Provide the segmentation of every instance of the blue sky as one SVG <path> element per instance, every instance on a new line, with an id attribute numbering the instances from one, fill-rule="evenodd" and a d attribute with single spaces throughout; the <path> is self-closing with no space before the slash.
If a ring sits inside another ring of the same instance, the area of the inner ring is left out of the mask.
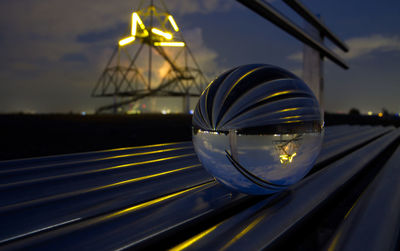
<path id="1" fill-rule="evenodd" d="M 120 37 L 124 35 L 129 27 L 130 14 L 138 5 L 138 1 L 128 0 L 72 0 L 68 1 L 56 0 L 1 0 L 0 8 L 0 112 L 34 111 L 44 113 L 51 112 L 92 111 L 97 107 L 111 101 L 90 98 L 91 91 L 114 46 Z M 325 102 L 326 110 L 334 112 L 348 112 L 353 106 L 364 112 L 371 110 L 378 113 L 384 107 L 394 113 L 400 112 L 400 102 L 398 98 L 400 91 L 400 0 L 371 1 L 303 0 L 302 2 L 313 12 L 320 15 L 327 26 L 340 38 L 350 46 L 350 53 L 340 55 L 351 65 L 347 72 L 325 59 Z M 227 69 L 239 65 L 251 63 L 265 63 L 281 66 L 301 76 L 302 63 L 299 56 L 302 50 L 302 44 L 281 30 L 237 2 L 230 0 L 164 0 L 174 16 L 190 46 L 210 79 Z M 302 25 L 304 21 L 279 0 L 268 1 L 291 19 Z M 169 100 L 162 100 L 167 105 Z"/>

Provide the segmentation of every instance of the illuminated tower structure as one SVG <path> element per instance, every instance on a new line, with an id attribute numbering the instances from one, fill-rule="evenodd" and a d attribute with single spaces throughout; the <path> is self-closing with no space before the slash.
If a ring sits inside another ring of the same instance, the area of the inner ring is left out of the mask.
<path id="1" fill-rule="evenodd" d="M 109 97 L 114 99 L 114 103 L 97 108 L 97 113 L 125 111 L 127 106 L 141 99 L 148 97 L 183 97 L 183 112 L 188 114 L 190 105 L 190 97 L 199 97 L 208 82 L 183 37 L 178 25 L 162 0 L 157 7 L 152 0 L 149 6 L 142 8 L 143 2 L 138 6 L 138 11 L 132 13 L 129 35 L 121 38 L 92 92 L 92 97 Z M 149 48 L 148 54 L 143 53 L 145 45 Z M 158 65 L 154 66 L 156 55 Z"/>

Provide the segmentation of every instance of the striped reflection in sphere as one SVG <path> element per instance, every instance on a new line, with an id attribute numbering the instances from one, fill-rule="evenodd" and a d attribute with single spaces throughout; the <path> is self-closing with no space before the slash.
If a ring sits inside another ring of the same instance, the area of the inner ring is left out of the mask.
<path id="1" fill-rule="evenodd" d="M 267 194 L 280 191 L 295 183 L 304 177 L 312 167 L 320 151 L 323 135 L 323 123 L 318 102 L 310 88 L 300 79 L 293 74 L 281 68 L 269 65 L 259 64 L 253 64 L 237 67 L 222 74 L 208 85 L 202 94 L 193 115 L 193 141 L 196 153 L 206 170 L 214 176 L 218 181 L 235 190 L 250 194 Z"/>

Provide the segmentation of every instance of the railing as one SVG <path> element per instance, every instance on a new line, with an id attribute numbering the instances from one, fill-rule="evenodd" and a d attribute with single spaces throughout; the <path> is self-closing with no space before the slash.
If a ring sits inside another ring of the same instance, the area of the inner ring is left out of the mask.
<path id="1" fill-rule="evenodd" d="M 311 36 L 301 28 L 290 20 L 277 10 L 270 4 L 262 0 L 236 0 L 258 14 L 271 22 L 297 39 L 318 51 L 323 56 L 325 56 L 344 69 L 349 69 L 348 65 L 335 53 L 323 44 Z M 308 10 L 297 0 L 284 0 L 285 3 L 294 10 L 319 31 L 321 35 L 329 39 L 341 49 L 346 52 L 348 51 L 347 45 L 338 38 L 314 15 Z"/>

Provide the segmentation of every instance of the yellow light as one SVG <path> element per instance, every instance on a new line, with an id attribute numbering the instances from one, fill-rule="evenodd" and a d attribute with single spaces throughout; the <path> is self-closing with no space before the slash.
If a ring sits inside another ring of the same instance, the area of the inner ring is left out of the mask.
<path id="1" fill-rule="evenodd" d="M 182 142 L 175 143 L 169 143 L 157 144 L 142 146 L 131 147 L 117 148 L 108 150 L 98 151 L 101 152 L 109 152 L 125 150 L 139 149 L 144 148 L 150 148 L 155 147 L 166 146 L 173 145 L 181 143 Z"/>
<path id="2" fill-rule="evenodd" d="M 276 96 L 287 94 L 294 92 L 295 91 L 280 91 L 282 92 L 278 92 L 268 96 L 262 99 L 262 101 L 269 99 Z"/>
<path id="3" fill-rule="evenodd" d="M 288 160 L 289 159 L 288 155 L 280 155 L 280 159 L 283 160 Z"/>
<path id="4" fill-rule="evenodd" d="M 143 31 L 143 35 L 141 36 L 148 36 L 148 33 L 146 29 L 144 24 L 137 13 L 135 11 L 132 15 L 131 33 L 132 36 L 136 36 L 137 30 L 137 25 L 138 23 L 140 27 Z"/>
<path id="5" fill-rule="evenodd" d="M 188 154 L 178 155 L 174 156 L 157 159 L 147 160 L 148 161 L 137 162 L 119 165 L 105 168 L 81 172 L 84 173 L 90 173 L 103 171 L 110 170 L 127 167 L 131 167 L 134 166 L 147 164 L 160 162 L 168 160 L 170 160 L 178 158 L 182 158 L 196 155 L 195 153 L 190 153 Z"/>
<path id="6" fill-rule="evenodd" d="M 136 35 L 137 26 L 137 22 L 138 23 L 141 29 L 144 30 L 145 30 L 145 26 L 144 24 L 137 13 L 135 11 L 132 15 L 132 22 L 131 35 L 134 36 Z"/>
<path id="7" fill-rule="evenodd" d="M 349 210 L 344 217 L 344 219 L 348 218 L 351 212 L 359 201 L 360 197 L 358 197 L 358 199 L 356 201 Z"/>
<path id="8" fill-rule="evenodd" d="M 79 171 L 68 174 L 62 174 L 45 178 L 41 178 L 33 179 L 29 180 L 32 182 L 39 180 L 49 180 L 55 178 L 69 177 L 73 177 L 77 175 L 90 174 L 95 173 L 122 168 L 131 167 L 135 166 L 148 164 L 162 162 L 169 160 L 183 158 L 197 155 L 194 153 L 190 153 L 188 154 L 178 155 L 174 156 L 157 159 L 155 159 L 144 161 L 125 164 L 114 166 L 99 169 L 83 171 Z M 14 183 L 12 184 L 18 184 L 18 182 Z"/>
<path id="9" fill-rule="evenodd" d="M 286 109 L 281 110 L 278 112 L 282 112 L 293 111 L 301 109 L 299 108 L 288 108 Z"/>
<path id="10" fill-rule="evenodd" d="M 69 192 L 57 195 L 58 196 L 60 196 L 60 198 L 64 198 L 79 194 L 92 192 L 105 189 L 112 187 L 117 187 L 123 185 L 140 181 L 153 178 L 178 172 L 194 168 L 199 167 L 202 165 L 200 164 L 196 164 L 194 165 L 193 165 L 181 168 L 163 172 L 140 177 L 111 184 L 103 186 L 94 187 L 94 188 L 85 189 L 77 190 L 73 192 Z M 41 199 L 37 201 L 43 202 L 47 201 L 52 198 L 51 196 L 49 197 L 45 197 Z M 22 205 L 24 205 L 30 201 L 22 203 Z"/>
<path id="11" fill-rule="evenodd" d="M 169 40 L 173 39 L 172 38 L 172 34 L 165 32 L 162 31 L 156 28 L 153 28 L 152 27 L 151 32 L 155 34 L 163 37 Z"/>
<path id="12" fill-rule="evenodd" d="M 169 14 L 168 19 L 170 22 L 175 31 L 178 32 L 179 30 L 179 29 L 172 15 L 170 15 Z"/>
<path id="13" fill-rule="evenodd" d="M 264 66 L 260 67 L 259 67 L 252 70 L 248 72 L 244 75 L 242 76 L 234 83 L 230 89 L 226 95 L 225 93 L 224 99 L 226 99 L 226 97 L 230 94 L 233 89 L 240 81 L 246 77 L 259 69 L 263 68 Z"/>
<path id="14" fill-rule="evenodd" d="M 258 224 L 262 221 L 265 216 L 260 216 L 257 218 L 250 224 L 245 228 L 231 240 L 220 250 L 225 250 L 229 248 L 230 246 L 241 238 L 250 231 Z"/>
<path id="15" fill-rule="evenodd" d="M 147 207 L 161 202 L 180 195 L 199 188 L 206 186 L 214 182 L 215 181 L 210 181 L 203 184 L 195 186 L 191 188 L 186 189 L 182 191 L 178 192 L 151 200 L 151 201 L 146 202 L 127 208 L 111 214 L 104 216 L 103 219 L 106 219 L 114 217 L 121 215 Z"/>
<path id="16" fill-rule="evenodd" d="M 291 155 L 287 154 L 283 154 L 279 156 L 280 160 L 281 163 L 283 164 L 292 163 L 293 159 L 297 154 L 298 153 L 294 153 Z"/>
<path id="17" fill-rule="evenodd" d="M 139 23 L 139 25 L 141 29 L 145 29 L 145 25 L 144 24 L 137 13 L 136 12 L 134 13 L 136 17 L 137 23 Z"/>
<path id="18" fill-rule="evenodd" d="M 339 233 L 335 236 L 327 250 L 329 251 L 333 251 L 338 249 L 336 247 L 338 243 L 338 242 L 341 237 L 342 234 L 340 230 Z"/>
<path id="19" fill-rule="evenodd" d="M 291 121 L 286 121 L 283 123 L 298 123 L 303 121 L 301 120 L 295 120 Z"/>
<path id="20" fill-rule="evenodd" d="M 138 16 L 136 12 L 135 11 L 132 15 L 131 31 L 131 35 L 134 36 L 136 35 L 137 25 L 137 20 Z"/>
<path id="21" fill-rule="evenodd" d="M 204 237 L 208 234 L 215 230 L 218 226 L 222 224 L 222 222 L 218 224 L 196 235 L 180 244 L 168 250 L 171 251 L 180 251 L 190 246 L 197 241 Z"/>
<path id="22" fill-rule="evenodd" d="M 293 159 L 297 154 L 295 153 L 291 155 L 289 160 L 290 162 L 291 163 Z"/>
<path id="23" fill-rule="evenodd" d="M 185 43 L 183 42 L 156 42 L 155 41 L 154 46 L 163 46 L 178 47 L 184 47 L 185 45 Z"/>
<path id="24" fill-rule="evenodd" d="M 173 151 L 179 150 L 192 148 L 190 145 L 189 147 L 185 147 L 171 148 L 159 150 L 144 152 L 134 153 L 122 155 L 114 156 L 107 157 L 99 159 L 97 160 L 104 160 L 120 158 L 130 157 L 135 156 L 139 156 L 152 154 L 168 152 Z"/>
<path id="25" fill-rule="evenodd" d="M 130 37 L 125 38 L 119 41 L 119 45 L 122 46 L 124 46 L 131 43 L 135 40 L 135 37 L 134 36 L 130 36 Z"/>
<path id="26" fill-rule="evenodd" d="M 103 186 L 97 187 L 93 189 L 89 190 L 92 191 L 101 190 L 107 188 L 118 186 L 122 185 L 136 182 L 161 176 L 173 173 L 178 172 L 189 169 L 202 166 L 200 164 L 197 164 L 193 165 L 169 171 L 166 171 L 161 173 L 153 174 L 136 178 L 119 182 Z"/>
<path id="27" fill-rule="evenodd" d="M 383 113 L 379 113 L 378 115 L 379 117 L 383 117 Z"/>
<path id="28" fill-rule="evenodd" d="M 368 115 L 371 116 L 373 114 L 372 111 L 368 111 Z"/>
<path id="29" fill-rule="evenodd" d="M 299 115 L 295 116 L 289 116 L 281 118 L 279 119 L 284 120 L 290 119 L 302 117 Z"/>

